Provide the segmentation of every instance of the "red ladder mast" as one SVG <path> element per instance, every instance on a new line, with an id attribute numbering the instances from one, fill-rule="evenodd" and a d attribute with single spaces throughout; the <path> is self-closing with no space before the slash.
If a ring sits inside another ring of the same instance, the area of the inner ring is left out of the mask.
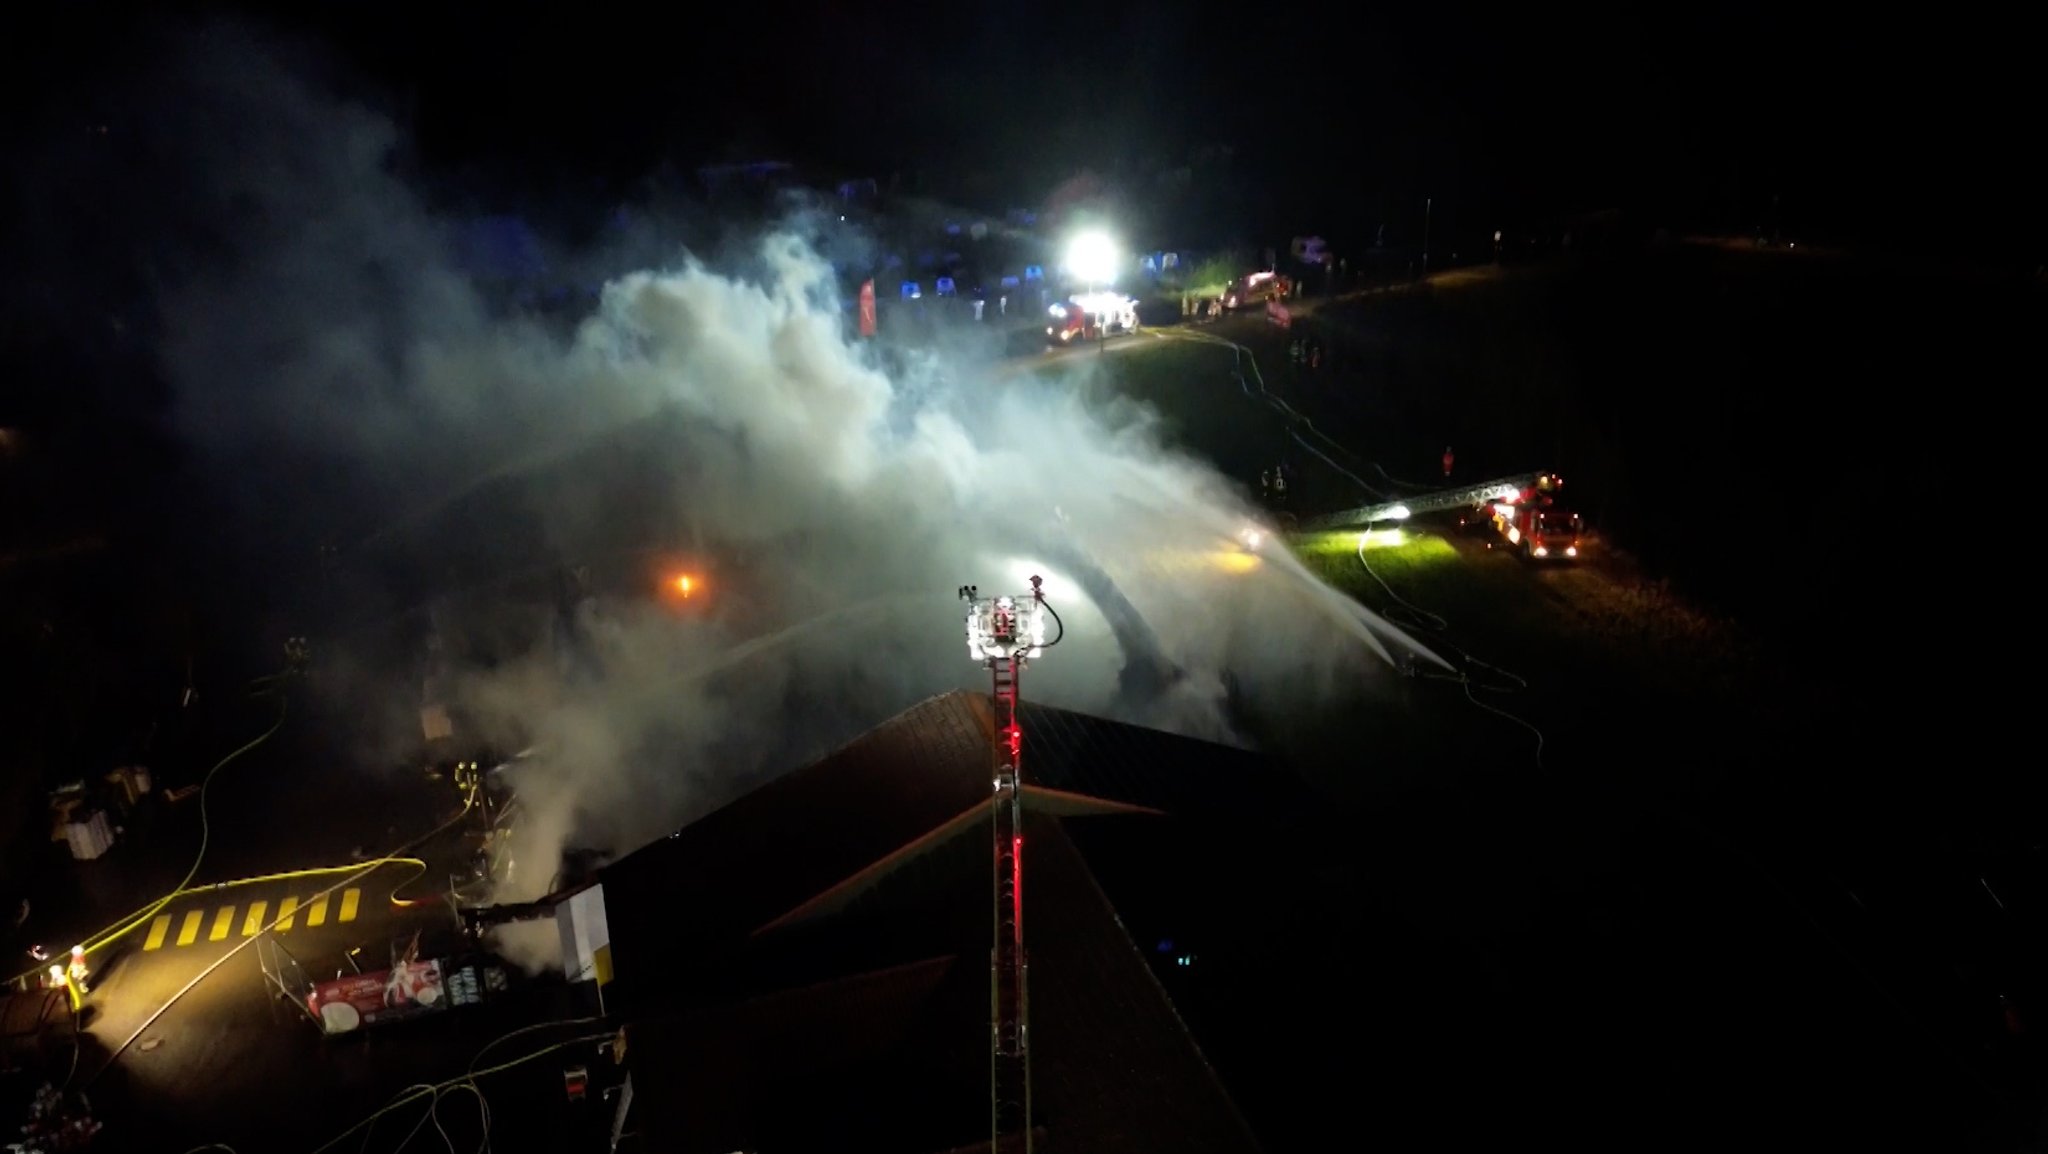
<path id="1" fill-rule="evenodd" d="M 1028 955 L 1024 935 L 1024 821 L 1021 756 L 1023 736 L 1018 714 L 1019 677 L 1029 660 L 1043 652 L 1043 604 L 1039 578 L 1033 577 L 1029 596 L 980 599 L 974 587 L 962 587 L 961 596 L 970 602 L 967 625 L 970 654 L 991 670 L 994 731 L 992 813 L 993 868 L 990 1031 L 991 1037 L 990 1121 L 992 1151 L 999 1151 L 1005 1135 L 1021 1135 L 1025 1152 L 1032 1150 L 1032 1089 L 1029 1035 Z"/>

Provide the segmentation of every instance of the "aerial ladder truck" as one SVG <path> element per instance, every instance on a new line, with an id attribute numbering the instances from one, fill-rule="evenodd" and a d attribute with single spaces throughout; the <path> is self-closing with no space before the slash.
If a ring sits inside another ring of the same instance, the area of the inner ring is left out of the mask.
<path id="1" fill-rule="evenodd" d="M 1452 510 L 1464 510 L 1465 522 L 1487 524 L 1527 557 L 1538 560 L 1571 560 L 1579 557 L 1584 547 L 1582 518 L 1561 503 L 1562 479 L 1551 472 L 1534 472 L 1417 494 L 1403 498 L 1341 510 L 1306 520 L 1299 526 L 1306 531 L 1339 530 Z"/>

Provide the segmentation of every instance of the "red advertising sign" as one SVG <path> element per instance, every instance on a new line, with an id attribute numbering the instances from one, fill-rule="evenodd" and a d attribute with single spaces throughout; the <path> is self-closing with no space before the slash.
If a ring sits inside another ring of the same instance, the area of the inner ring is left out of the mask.
<path id="1" fill-rule="evenodd" d="M 870 279 L 864 282 L 859 292 L 859 333 L 862 338 L 871 338 L 875 336 L 877 331 L 877 308 L 874 281 Z"/>
<path id="2" fill-rule="evenodd" d="M 403 964 L 391 970 L 359 974 L 316 983 L 307 1005 L 326 1033 L 337 1034 L 447 1009 L 450 1003 L 439 959 Z"/>

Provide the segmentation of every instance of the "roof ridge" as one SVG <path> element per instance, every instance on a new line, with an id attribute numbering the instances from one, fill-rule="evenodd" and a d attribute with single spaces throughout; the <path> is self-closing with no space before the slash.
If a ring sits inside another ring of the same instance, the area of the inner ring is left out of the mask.
<path id="1" fill-rule="evenodd" d="M 986 812 L 985 804 L 977 802 L 944 822 L 879 857 L 802 901 L 794 907 L 751 931 L 748 937 L 758 937 L 840 909 L 872 885 L 923 853 L 932 851 L 979 822 Z"/>
<path id="2" fill-rule="evenodd" d="M 1235 1097 L 1210 1062 L 1199 1041 L 1182 1016 L 1177 1005 L 1140 949 L 1086 856 L 1067 834 L 1063 825 L 1055 820 L 1059 838 L 1080 867 L 1076 872 L 1110 916 L 1118 931 L 1116 936 L 1134 956 L 1135 966 L 1143 975 L 1143 979 L 1166 1007 L 1179 1031 L 1192 1051 L 1207 1077 L 1252 1149 L 1263 1150 L 1264 1144 L 1245 1116 Z"/>

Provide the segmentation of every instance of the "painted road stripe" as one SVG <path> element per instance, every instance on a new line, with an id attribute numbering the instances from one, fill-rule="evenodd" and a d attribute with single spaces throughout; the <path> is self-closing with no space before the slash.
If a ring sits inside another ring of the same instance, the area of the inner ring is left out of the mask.
<path id="1" fill-rule="evenodd" d="M 298 905 L 298 899 L 294 896 L 289 896 L 282 899 L 279 904 L 278 911 L 279 917 L 275 928 L 281 932 L 292 929 L 294 918 L 294 913 Z"/>
<path id="2" fill-rule="evenodd" d="M 145 951 L 152 951 L 160 948 L 165 940 L 172 920 L 171 915 L 164 914 L 158 916 L 154 919 L 144 944 Z"/>
<path id="3" fill-rule="evenodd" d="M 343 891 L 338 921 L 344 923 L 354 920 L 358 911 L 360 896 L 360 888 L 350 887 Z"/>
<path id="4" fill-rule="evenodd" d="M 254 900 L 249 906 L 242 930 L 242 936 L 246 937 L 255 935 L 262 927 L 264 923 L 264 915 L 267 909 L 267 900 Z"/>
<path id="5" fill-rule="evenodd" d="M 306 924 L 309 928 L 321 926 L 325 922 L 328 910 L 329 899 L 327 894 L 320 894 L 307 909 Z"/>
<path id="6" fill-rule="evenodd" d="M 228 937 L 233 924 L 235 908 L 233 905 L 220 908 L 217 912 L 208 935 L 208 941 L 213 942 L 221 941 Z"/>
<path id="7" fill-rule="evenodd" d="M 203 910 L 193 910 L 187 913 L 180 929 L 176 944 L 181 947 L 189 945 L 196 941 L 203 918 Z"/>

